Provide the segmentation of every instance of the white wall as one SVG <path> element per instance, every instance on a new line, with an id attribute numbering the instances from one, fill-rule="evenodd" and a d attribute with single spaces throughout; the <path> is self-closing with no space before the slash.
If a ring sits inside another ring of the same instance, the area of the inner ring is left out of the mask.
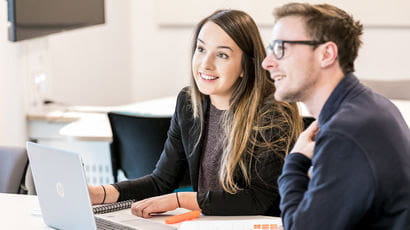
<path id="1" fill-rule="evenodd" d="M 272 25 L 272 12 L 274 8 L 279 7 L 287 3 L 295 1 L 289 0 L 234 0 L 209 0 L 205 1 L 199 0 L 176 0 L 172 1 L 166 0 L 155 0 L 157 3 L 157 10 L 158 14 L 157 21 L 162 25 L 190 25 L 200 20 L 211 12 L 218 8 L 230 8 L 243 10 L 250 14 L 259 25 Z M 308 2 L 312 4 L 321 4 L 325 3 L 334 5 L 352 14 L 366 25 L 375 26 L 388 26 L 392 25 L 397 26 L 410 26 L 410 14 L 407 12 L 410 7 L 410 1 L 406 0 L 394 0 L 390 1 L 378 0 L 363 0 L 359 1 L 353 0 L 305 0 L 301 2 Z"/>
<path id="2" fill-rule="evenodd" d="M 130 102 L 131 92 L 132 88 L 130 87 L 131 67 L 130 59 L 131 55 L 130 46 L 131 46 L 130 33 L 131 22 L 130 19 L 129 0 L 106 0 L 106 24 L 61 33 L 47 37 L 49 41 L 48 49 L 50 60 L 50 78 L 48 96 L 54 100 L 68 104 L 83 105 L 118 105 Z"/>
<path id="3" fill-rule="evenodd" d="M 121 1 L 107 0 L 106 4 L 107 10 L 107 25 L 90 28 L 49 36 L 49 47 L 51 59 L 51 72 L 50 83 L 52 90 L 51 95 L 53 99 L 73 104 L 112 105 L 155 98 L 165 96 L 174 95 L 183 87 L 188 84 L 190 75 L 190 52 L 192 35 L 196 21 L 186 24 L 164 24 L 159 14 L 164 10 L 159 4 L 163 2 L 159 0 L 153 1 L 134 0 L 130 1 Z M 360 78 L 385 79 L 410 79 L 410 69 L 406 68 L 406 57 L 410 50 L 410 43 L 404 42 L 410 40 L 410 27 L 372 27 L 365 27 L 364 37 L 364 45 L 360 51 L 356 65 L 357 73 Z M 263 39 L 266 43 L 270 40 L 271 26 L 264 20 L 260 28 Z M 193 9 L 185 9 L 184 1 L 173 1 L 174 7 L 180 9 L 175 16 L 186 14 Z M 273 9 L 264 9 L 270 13 Z M 234 4 L 229 2 L 224 5 Z M 94 41 L 97 36 L 98 40 Z"/>
<path id="4" fill-rule="evenodd" d="M 136 101 L 151 98 L 176 94 L 180 88 L 188 84 L 190 73 L 190 66 L 189 54 L 193 30 L 197 21 L 193 12 L 204 15 L 203 9 L 212 6 L 220 5 L 227 6 L 234 5 L 246 8 L 246 0 L 236 1 L 231 0 L 222 2 L 214 0 L 209 2 L 192 3 L 191 6 L 201 4 L 201 8 L 186 9 L 185 0 L 174 1 L 167 3 L 167 0 L 145 1 L 135 0 L 131 2 L 131 30 L 132 44 L 132 100 Z M 410 51 L 410 27 L 410 23 L 402 23 L 398 26 L 377 26 L 378 21 L 367 15 L 371 22 L 365 29 L 363 38 L 364 44 L 359 53 L 359 57 L 356 63 L 356 74 L 363 79 L 410 79 L 410 68 L 406 68 Z M 259 27 L 265 44 L 269 42 L 273 20 L 271 25 L 266 21 L 266 14 Z M 273 10 L 273 4 L 271 9 L 258 7 L 257 9 L 267 11 L 270 15 Z M 160 4 L 164 2 L 172 8 L 168 9 Z M 401 5 L 408 5 L 405 1 L 401 1 Z M 214 9 L 208 9 L 210 14 Z M 168 22 L 163 20 L 168 17 Z M 255 12 L 251 15 L 256 17 Z M 251 7 L 253 11 L 257 8 Z"/>
<path id="5" fill-rule="evenodd" d="M 19 67 L 22 62 L 21 53 L 21 45 L 10 43 L 7 39 L 7 15 L 5 14 L 7 7 L 6 1 L 0 1 L 0 27 L 0 145 L 4 145 L 23 146 L 24 144 L 26 133 L 26 127 L 24 105 L 24 78 Z"/>
<path id="6" fill-rule="evenodd" d="M 7 41 L 7 1 L 0 1 L 0 42 L 0 145 L 13 145 L 24 146 L 27 136 L 26 113 L 33 100 L 33 75 L 37 73 L 45 73 L 47 79 L 45 97 L 64 104 L 87 105 L 119 105 L 131 102 L 131 92 L 132 88 L 130 84 L 131 68 L 130 13 L 128 0 L 117 1 L 113 0 L 106 0 L 106 24 L 74 30 L 39 38 L 14 43 Z"/>
<path id="7" fill-rule="evenodd" d="M 136 101 L 165 96 L 176 95 L 181 88 L 188 84 L 190 71 L 190 59 L 189 61 L 191 40 L 193 31 L 192 27 L 165 28 L 158 26 L 156 15 L 156 1 L 151 1 L 135 0 L 131 2 L 131 15 L 132 29 L 131 27 L 132 53 L 132 100 Z M 183 10 L 183 5 L 180 9 Z"/>
<path id="8" fill-rule="evenodd" d="M 410 50 L 410 26 L 408 27 L 384 28 L 370 27 L 372 28 L 365 28 L 363 39 L 364 40 L 362 49 L 359 52 L 359 56 L 356 62 L 357 75 L 363 79 L 391 80 L 396 79 L 406 79 L 410 80 L 409 56 Z"/>

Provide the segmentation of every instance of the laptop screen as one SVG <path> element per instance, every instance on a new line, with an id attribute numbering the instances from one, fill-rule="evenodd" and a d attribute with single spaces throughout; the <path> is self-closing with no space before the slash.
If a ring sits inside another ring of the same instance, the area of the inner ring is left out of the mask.
<path id="1" fill-rule="evenodd" d="M 86 179 L 79 154 L 69 152 L 34 143 L 28 142 L 27 145 L 28 154 L 31 166 L 34 181 L 38 195 L 40 206 L 45 223 L 50 226 L 61 229 L 96 229 L 96 227 L 86 182 Z"/>

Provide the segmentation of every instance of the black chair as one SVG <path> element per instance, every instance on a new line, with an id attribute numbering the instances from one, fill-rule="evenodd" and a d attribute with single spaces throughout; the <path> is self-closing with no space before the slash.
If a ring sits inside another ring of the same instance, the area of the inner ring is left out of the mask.
<path id="1" fill-rule="evenodd" d="M 110 146 L 111 151 L 112 165 L 114 180 L 116 183 L 118 180 L 118 171 L 120 168 L 128 179 L 137 178 L 149 174 L 153 171 L 163 149 L 170 123 L 171 117 L 146 117 L 120 113 L 110 112 L 108 114 L 113 136 L 113 140 Z"/>

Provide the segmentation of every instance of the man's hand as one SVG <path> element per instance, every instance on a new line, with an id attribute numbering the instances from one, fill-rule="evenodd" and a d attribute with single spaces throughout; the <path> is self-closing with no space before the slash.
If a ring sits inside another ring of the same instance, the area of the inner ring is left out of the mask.
<path id="1" fill-rule="evenodd" d="M 292 150 L 291 153 L 296 152 L 298 152 L 304 155 L 310 159 L 312 159 L 313 155 L 313 152 L 315 144 L 315 138 L 319 130 L 317 121 L 314 121 L 305 131 L 301 133 Z"/>

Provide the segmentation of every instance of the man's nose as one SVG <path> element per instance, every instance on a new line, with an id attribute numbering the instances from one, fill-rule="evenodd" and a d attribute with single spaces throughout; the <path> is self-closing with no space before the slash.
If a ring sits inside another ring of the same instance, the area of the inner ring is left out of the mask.
<path id="1" fill-rule="evenodd" d="M 278 63 L 276 59 L 272 53 L 269 53 L 265 58 L 262 63 L 262 67 L 266 70 L 268 70 L 268 71 L 273 68 L 277 68 L 278 67 Z"/>

